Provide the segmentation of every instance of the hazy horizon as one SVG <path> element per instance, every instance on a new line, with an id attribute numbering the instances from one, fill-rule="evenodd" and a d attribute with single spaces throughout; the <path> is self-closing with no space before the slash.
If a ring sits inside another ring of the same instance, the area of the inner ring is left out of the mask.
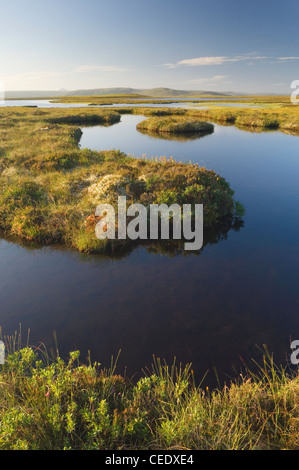
<path id="1" fill-rule="evenodd" d="M 221 1 L 217 0 L 210 4 L 202 1 L 155 0 L 143 3 L 137 0 L 107 2 L 103 0 L 88 0 L 83 4 L 78 0 L 26 1 L 12 0 L 1 6 L 2 26 L 0 79 L 6 91 L 69 90 L 126 87 L 139 89 L 166 88 L 189 91 L 204 90 L 216 92 L 289 94 L 291 82 L 299 78 L 297 45 L 295 41 L 299 6 L 297 0 L 287 0 L 283 3 L 269 0 L 260 1 L 254 0 L 248 4 L 234 0 Z"/>
<path id="2" fill-rule="evenodd" d="M 79 91 L 85 92 L 97 90 L 101 91 L 107 90 L 107 88 L 95 88 L 90 89 L 86 88 L 74 89 L 68 89 L 55 89 L 51 90 L 41 89 L 31 89 L 23 90 L 25 89 L 13 90 L 5 90 L 4 95 L 4 100 L 6 94 L 10 96 L 6 96 L 7 99 L 11 99 L 11 95 L 17 95 L 14 97 L 18 98 L 18 97 L 22 98 L 22 96 L 17 96 L 18 93 L 32 95 L 33 98 L 40 98 L 40 96 L 34 96 L 34 93 L 40 94 L 44 94 L 44 97 L 54 98 L 57 96 L 65 96 L 63 95 L 71 96 L 72 93 L 76 93 Z M 232 90 L 219 90 L 215 91 L 211 90 L 198 89 L 188 90 L 187 89 L 183 90 L 172 89 L 167 87 L 157 87 L 155 88 L 147 89 L 148 91 L 152 90 L 165 89 L 172 90 L 176 92 L 180 91 L 185 92 L 197 94 L 209 94 L 209 91 L 216 96 L 218 95 L 247 96 L 245 95 L 251 96 L 257 95 L 265 96 L 270 95 L 284 96 L 288 96 L 290 92 L 283 93 L 263 92 L 248 93 L 245 91 L 237 93 Z M 120 87 L 111 87 L 111 91 L 115 90 L 116 94 L 120 94 L 119 90 L 126 88 L 130 88 L 132 87 Z M 144 94 L 144 89 L 132 88 L 132 90 L 137 93 Z M 107 93 L 103 93 L 104 97 Z"/>

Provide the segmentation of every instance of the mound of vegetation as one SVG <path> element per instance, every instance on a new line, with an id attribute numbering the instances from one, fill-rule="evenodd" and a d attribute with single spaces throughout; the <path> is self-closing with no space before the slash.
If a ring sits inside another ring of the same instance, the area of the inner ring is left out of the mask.
<path id="1" fill-rule="evenodd" d="M 120 114 L 115 112 L 107 113 L 102 115 L 100 114 L 93 114 L 81 112 L 80 114 L 76 113 L 77 114 L 71 114 L 63 116 L 59 115 L 53 117 L 49 117 L 48 121 L 49 123 L 64 124 L 90 125 L 109 125 L 120 122 Z"/>
<path id="2" fill-rule="evenodd" d="M 268 107 L 255 108 L 229 107 L 214 107 L 211 109 L 192 110 L 188 111 L 188 115 L 193 116 L 193 119 L 198 118 L 211 120 L 217 122 L 232 124 L 243 127 L 279 130 L 283 131 L 288 130 L 299 132 L 299 106 L 282 104 L 280 105 L 275 104 Z"/>
<path id="3" fill-rule="evenodd" d="M 155 359 L 152 371 L 134 382 L 115 373 L 116 369 L 113 364 L 108 371 L 96 363 L 80 364 L 78 352 L 72 352 L 67 362 L 59 358 L 51 359 L 45 350 L 27 347 L 10 353 L 4 365 L 0 367 L 0 450 L 166 450 L 172 448 L 188 450 L 259 450 L 298 449 L 299 423 L 298 401 L 299 397 L 299 386 L 298 375 L 276 367 L 271 357 L 265 356 L 263 364 L 258 375 L 248 372 L 228 386 L 216 390 L 197 386 L 190 366 L 182 367 L 169 366 Z"/>
<path id="4" fill-rule="evenodd" d="M 94 211 L 99 204 L 110 203 L 115 207 L 117 213 L 118 197 L 126 194 L 128 204 L 141 203 L 147 207 L 152 204 L 204 204 L 204 222 L 206 227 L 212 227 L 242 215 L 242 207 L 234 199 L 234 192 L 224 178 L 212 171 L 195 165 L 178 163 L 171 159 L 161 158 L 156 161 L 132 158 L 119 151 L 94 151 L 87 149 L 80 149 L 78 145 L 82 132 L 77 126 L 69 124 L 75 122 L 88 123 L 96 117 L 104 124 L 114 121 L 121 116 L 113 111 L 101 110 L 69 110 L 14 108 L 4 108 L 0 115 L 0 227 L 8 235 L 16 236 L 23 240 L 39 242 L 43 244 L 63 243 L 85 252 L 101 253 L 122 250 L 128 241 L 97 240 L 95 233 L 96 220 Z"/>
<path id="5" fill-rule="evenodd" d="M 214 132 L 214 126 L 211 124 L 206 122 L 191 120 L 184 118 L 169 117 L 164 119 L 158 117 L 156 118 L 151 118 L 144 121 L 137 125 L 137 129 L 143 131 L 148 131 L 152 133 L 161 133 L 172 134 L 176 135 L 201 134 L 209 134 Z"/>
<path id="6" fill-rule="evenodd" d="M 122 97 L 114 97 L 114 101 L 110 100 L 104 100 L 104 103 L 131 103 L 133 107 L 121 112 L 136 114 L 141 114 L 149 116 L 168 116 L 183 115 L 191 121 L 205 119 L 217 122 L 232 124 L 243 128 L 278 129 L 284 132 L 293 131 L 295 136 L 299 134 L 299 106 L 291 104 L 289 96 L 247 96 L 234 99 L 234 103 L 239 103 L 241 107 L 219 106 L 213 106 L 213 109 L 194 109 L 164 108 L 146 108 L 146 103 L 152 103 L 159 104 L 158 100 L 148 100 L 144 102 L 144 108 L 133 108 L 134 104 L 142 102 L 125 99 Z M 185 100 L 193 103 L 209 105 L 220 103 L 217 99 L 207 102 L 199 98 L 197 100 L 193 99 Z M 61 100 L 63 101 L 72 100 L 72 102 L 90 102 L 91 97 L 74 97 Z M 93 97 L 93 104 L 101 104 L 103 101 L 103 97 Z M 256 105 L 260 106 L 254 108 L 246 107 L 242 107 L 242 103 Z M 231 96 L 226 99 L 221 99 L 221 104 L 232 102 Z M 160 102 L 166 104 L 165 100 Z"/>

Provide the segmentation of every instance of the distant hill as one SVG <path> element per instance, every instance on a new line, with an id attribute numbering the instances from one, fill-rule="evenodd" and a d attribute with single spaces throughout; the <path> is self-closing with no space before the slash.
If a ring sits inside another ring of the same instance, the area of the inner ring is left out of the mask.
<path id="1" fill-rule="evenodd" d="M 195 90 L 191 91 L 170 89 L 168 88 L 155 88 L 153 89 L 148 89 L 142 90 L 142 93 L 152 97 L 191 97 L 195 95 L 203 95 L 222 96 L 226 96 L 226 94 L 222 93 L 209 91 Z"/>
<path id="2" fill-rule="evenodd" d="M 70 96 L 94 96 L 117 95 L 142 95 L 151 98 L 189 98 L 206 95 L 215 96 L 240 96 L 240 94 L 229 92 L 224 93 L 202 90 L 196 90 L 192 91 L 188 90 L 178 90 L 167 88 L 141 89 L 127 88 L 122 88 L 105 88 L 69 91 L 64 89 L 55 91 L 51 90 L 45 91 L 40 90 L 32 91 L 7 91 L 5 95 L 7 99 L 14 99 L 18 98 L 23 99 L 38 98 L 42 99 L 42 98 Z"/>
<path id="3" fill-rule="evenodd" d="M 89 96 L 108 95 L 122 95 L 141 94 L 141 90 L 137 90 L 132 88 L 103 88 L 101 89 L 97 89 L 79 90 L 71 91 L 67 92 L 67 96 Z"/>
<path id="4" fill-rule="evenodd" d="M 187 97 L 192 97 L 195 95 L 204 95 L 223 96 L 227 96 L 227 94 L 208 91 L 194 91 L 178 90 L 167 88 L 141 89 L 125 88 L 103 88 L 105 89 L 82 90 L 73 91 L 67 93 L 67 96 L 106 95 L 116 95 L 120 94 L 125 95 L 134 95 L 138 94 L 154 98 L 164 98 Z"/>

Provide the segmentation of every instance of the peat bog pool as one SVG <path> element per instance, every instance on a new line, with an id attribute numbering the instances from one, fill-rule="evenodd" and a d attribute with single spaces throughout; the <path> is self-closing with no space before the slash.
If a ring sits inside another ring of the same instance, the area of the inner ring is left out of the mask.
<path id="1" fill-rule="evenodd" d="M 212 383 L 215 379 L 214 366 L 222 378 L 235 377 L 242 364 L 242 359 L 250 366 L 252 357 L 261 358 L 256 346 L 267 345 L 277 362 L 284 362 L 290 353 L 290 339 L 299 339 L 299 219 L 298 215 L 299 197 L 299 137 L 277 132 L 247 132 L 228 126 L 215 126 L 214 134 L 201 138 L 179 141 L 156 138 L 137 132 L 136 125 L 145 117 L 124 115 L 119 123 L 108 128 L 99 126 L 84 129 L 80 148 L 105 149 L 115 148 L 136 156 L 170 156 L 179 161 L 193 162 L 214 170 L 226 178 L 236 193 L 236 199 L 247 207 L 243 226 L 210 239 L 205 233 L 205 245 L 199 255 L 171 256 L 152 253 L 140 247 L 121 259 L 110 259 L 81 254 L 57 247 L 30 248 L 2 239 L 0 243 L 0 283 L 1 325 L 5 334 L 12 334 L 21 325 L 25 337 L 27 329 L 31 329 L 30 339 L 32 344 L 43 342 L 48 346 L 53 346 L 53 330 L 57 332 L 59 350 L 62 355 L 79 348 L 83 360 L 91 350 L 91 359 L 109 367 L 111 356 L 122 350 L 118 363 L 118 372 L 123 373 L 126 366 L 128 377 L 152 365 L 153 354 L 172 363 L 174 357 L 181 363 L 192 362 L 197 380 L 210 370 L 205 382 Z"/>

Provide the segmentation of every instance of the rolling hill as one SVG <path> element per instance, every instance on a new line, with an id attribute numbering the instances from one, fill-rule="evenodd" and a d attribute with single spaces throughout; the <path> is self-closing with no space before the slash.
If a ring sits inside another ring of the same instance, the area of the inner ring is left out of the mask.
<path id="1" fill-rule="evenodd" d="M 118 95 L 139 95 L 146 96 L 150 98 L 191 98 L 199 96 L 234 96 L 241 95 L 231 92 L 227 92 L 223 93 L 217 92 L 198 90 L 178 90 L 167 88 L 142 89 L 126 88 L 122 88 L 111 88 L 85 89 L 71 91 L 65 90 L 58 90 L 54 91 L 52 90 L 44 91 L 40 90 L 28 91 L 7 91 L 5 95 L 7 99 L 14 99 L 18 98 L 23 99 L 38 98 L 42 99 L 52 97 L 77 96 L 95 96 Z"/>

